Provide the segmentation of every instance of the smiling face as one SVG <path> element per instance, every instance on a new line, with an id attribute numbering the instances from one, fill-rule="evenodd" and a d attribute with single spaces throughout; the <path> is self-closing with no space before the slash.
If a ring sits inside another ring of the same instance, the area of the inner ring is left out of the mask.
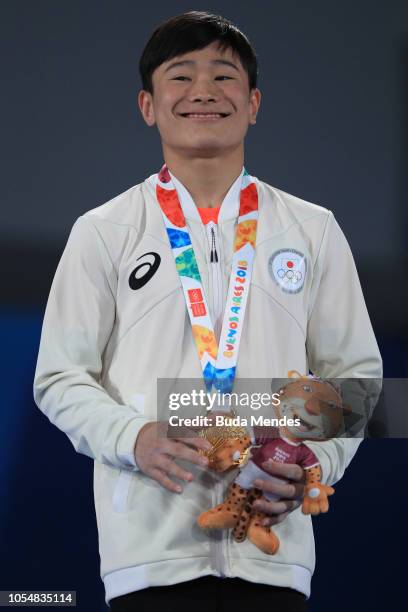
<path id="1" fill-rule="evenodd" d="M 341 398 L 331 384 L 327 382 L 304 378 L 285 385 L 280 395 L 280 405 L 275 409 L 279 416 L 289 419 L 300 419 L 300 426 L 288 426 L 282 429 L 282 433 L 293 440 L 324 440 L 335 436 L 339 431 L 343 422 L 343 407 Z"/>
<path id="2" fill-rule="evenodd" d="M 161 64 L 152 74 L 153 95 L 144 90 L 139 93 L 139 107 L 148 126 L 157 125 L 161 138 L 164 152 L 172 150 L 185 155 L 200 154 L 205 157 L 218 156 L 224 151 L 230 151 L 241 147 L 249 125 L 255 123 L 260 101 L 260 93 L 258 89 L 249 90 L 248 76 L 237 56 L 229 48 L 221 52 L 216 41 L 203 49 L 189 52 Z"/>

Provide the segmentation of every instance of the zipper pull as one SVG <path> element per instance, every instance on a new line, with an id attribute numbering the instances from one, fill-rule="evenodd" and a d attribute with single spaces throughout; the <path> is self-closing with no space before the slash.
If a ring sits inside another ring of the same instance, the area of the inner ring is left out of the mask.
<path id="1" fill-rule="evenodd" d="M 218 255 L 216 249 L 214 228 L 212 226 L 211 229 L 211 235 L 212 241 L 210 257 L 210 262 L 215 263 L 219 262 L 218 261 Z"/>

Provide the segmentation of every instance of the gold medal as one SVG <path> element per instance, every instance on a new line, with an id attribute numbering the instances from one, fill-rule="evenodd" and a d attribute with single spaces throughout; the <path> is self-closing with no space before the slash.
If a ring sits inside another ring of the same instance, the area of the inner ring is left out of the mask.
<path id="1" fill-rule="evenodd" d="M 224 425 L 215 425 L 206 428 L 199 431 L 198 436 L 206 439 L 212 444 L 212 448 L 207 451 L 200 451 L 200 453 L 208 457 L 209 461 L 209 468 L 218 471 L 223 472 L 238 466 L 242 467 L 249 460 L 249 449 L 251 442 L 249 435 L 245 428 L 240 426 Z M 233 418 L 237 415 L 233 412 L 225 415 L 226 419 Z"/>

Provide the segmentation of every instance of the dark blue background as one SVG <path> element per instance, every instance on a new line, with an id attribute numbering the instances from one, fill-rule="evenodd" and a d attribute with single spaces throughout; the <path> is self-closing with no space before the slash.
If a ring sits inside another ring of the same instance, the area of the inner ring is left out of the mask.
<path id="1" fill-rule="evenodd" d="M 2 502 L 0 506 L 0 589 L 77 589 L 79 611 L 104 611 L 92 490 L 92 461 L 74 452 L 69 440 L 42 415 L 32 400 L 32 382 L 45 303 L 55 269 L 73 222 L 82 212 L 101 204 L 159 169 L 162 161 L 158 135 L 144 126 L 135 102 L 140 85 L 137 70 L 139 54 L 157 22 L 184 10 L 204 8 L 184 2 L 156 2 L 144 7 L 136 2 L 14 2 L 2 6 L 1 47 L 3 61 L 2 134 L 2 199 L 5 205 L 0 238 L 2 268 L 0 323 L 2 335 L 3 408 L 0 414 L 0 488 Z M 352 246 L 370 313 L 383 356 L 386 377 L 406 377 L 408 369 L 406 234 L 408 228 L 406 167 L 408 157 L 406 80 L 408 11 L 404 2 L 292 2 L 250 2 L 222 2 L 204 7 L 229 17 L 246 32 L 259 54 L 262 106 L 257 125 L 248 134 L 246 164 L 249 172 L 282 189 L 333 210 Z M 405 601 L 406 533 L 406 473 L 408 446 L 405 440 L 365 440 L 345 477 L 338 483 L 330 514 L 316 518 L 317 569 L 312 584 L 311 611 L 382 610 L 393 600 Z"/>

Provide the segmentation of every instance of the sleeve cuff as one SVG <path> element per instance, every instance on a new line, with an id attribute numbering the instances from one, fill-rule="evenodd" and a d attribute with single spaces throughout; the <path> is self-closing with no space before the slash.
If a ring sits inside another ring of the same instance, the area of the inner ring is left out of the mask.
<path id="1" fill-rule="evenodd" d="M 152 420 L 144 417 L 134 417 L 124 429 L 119 437 L 117 444 L 117 459 L 122 463 L 124 468 L 133 471 L 138 471 L 139 468 L 135 459 L 134 451 L 137 438 L 138 435 L 143 426 Z"/>

